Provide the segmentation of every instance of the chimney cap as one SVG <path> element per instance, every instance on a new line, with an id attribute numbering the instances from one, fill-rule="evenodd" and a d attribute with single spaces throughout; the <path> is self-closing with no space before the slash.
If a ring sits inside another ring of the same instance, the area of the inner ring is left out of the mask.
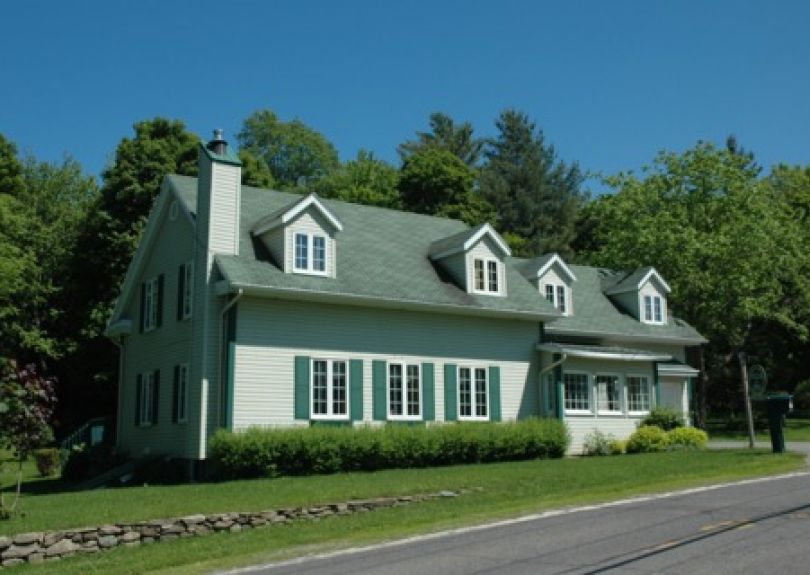
<path id="1" fill-rule="evenodd" d="M 225 155 L 227 148 L 227 141 L 223 137 L 223 130 L 220 128 L 218 128 L 213 131 L 214 139 L 209 142 L 207 146 L 209 150 L 219 155 Z"/>

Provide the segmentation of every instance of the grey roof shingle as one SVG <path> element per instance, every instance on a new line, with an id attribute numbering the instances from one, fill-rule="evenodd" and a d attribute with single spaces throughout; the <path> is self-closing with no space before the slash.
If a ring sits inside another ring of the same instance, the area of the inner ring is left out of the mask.
<path id="1" fill-rule="evenodd" d="M 450 251 L 454 251 L 461 250 L 466 241 L 475 235 L 481 229 L 487 224 L 480 224 L 473 228 L 463 230 L 453 235 L 436 240 L 431 243 L 428 252 L 429 256 L 435 256 Z"/>
<path id="2" fill-rule="evenodd" d="M 358 297 L 520 315 L 536 320 L 558 316 L 558 312 L 526 281 L 506 257 L 507 297 L 470 294 L 458 287 L 442 268 L 427 257 L 431 243 L 446 237 L 470 232 L 464 223 L 455 220 L 355 204 L 321 198 L 322 203 L 343 223 L 344 230 L 337 234 L 337 277 L 333 278 L 284 273 L 270 258 L 261 242 L 251 236 L 250 231 L 259 219 L 300 199 L 301 195 L 243 186 L 240 233 L 240 256 L 217 256 L 216 261 L 225 278 L 235 284 L 304 291 L 336 296 Z M 196 178 L 172 175 L 168 179 L 192 212 L 196 211 Z"/>
<path id="3" fill-rule="evenodd" d="M 470 229 L 460 221 L 320 198 L 324 205 L 342 222 L 344 229 L 337 234 L 337 277 L 330 278 L 284 273 L 271 259 L 261 242 L 251 236 L 250 231 L 260 219 L 301 199 L 301 195 L 243 186 L 240 233 L 240 256 L 217 256 L 216 261 L 224 277 L 234 284 L 367 299 L 462 308 L 487 312 L 523 315 L 534 320 L 559 318 L 547 324 L 547 332 L 640 337 L 662 337 L 702 342 L 700 334 L 685 322 L 671 317 L 665 326 L 646 325 L 618 309 L 603 292 L 602 279 L 622 274 L 585 266 L 569 266 L 578 279 L 572 284 L 574 316 L 562 317 L 523 275 L 526 268 L 548 256 L 531 260 L 513 257 L 505 257 L 508 297 L 470 294 L 457 286 L 441 266 L 428 257 L 437 245 L 456 245 L 472 236 L 479 228 Z M 173 175 L 167 178 L 192 214 L 196 212 L 197 178 Z"/>
<path id="4" fill-rule="evenodd" d="M 666 325 L 654 325 L 644 324 L 615 305 L 611 299 L 603 292 L 603 279 L 616 276 L 621 278 L 623 274 L 617 274 L 611 270 L 577 265 L 570 266 L 578 280 L 572 283 L 573 315 L 562 317 L 546 326 L 549 334 L 560 333 L 577 333 L 608 336 L 638 336 L 654 338 L 670 338 L 698 343 L 705 340 L 695 329 L 684 321 L 668 314 Z"/>

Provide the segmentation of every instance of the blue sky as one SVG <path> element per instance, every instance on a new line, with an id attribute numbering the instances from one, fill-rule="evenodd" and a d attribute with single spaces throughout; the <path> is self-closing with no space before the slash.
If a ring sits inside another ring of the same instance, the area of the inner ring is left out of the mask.
<path id="1" fill-rule="evenodd" d="M 471 121 L 481 136 L 493 136 L 495 116 L 509 106 L 525 111 L 537 122 L 563 159 L 578 162 L 584 169 L 609 173 L 642 167 L 661 149 L 683 150 L 701 139 L 722 143 L 730 132 L 767 167 L 778 161 L 810 165 L 810 3 L 801 1 L 761 2 L 719 1 L 555 2 L 523 1 L 349 1 L 337 2 L 141 1 L 76 2 L 30 0 L 4 4 L 0 42 L 0 132 L 40 159 L 58 161 L 67 153 L 79 160 L 88 172 L 98 175 L 134 122 L 160 115 L 183 120 L 190 129 L 206 138 L 213 127 L 222 127 L 232 138 L 251 111 L 269 107 L 286 120 L 296 116 L 331 139 L 345 160 L 364 147 L 396 163 L 396 145 L 426 126 L 429 113 L 442 110 L 457 119 Z"/>

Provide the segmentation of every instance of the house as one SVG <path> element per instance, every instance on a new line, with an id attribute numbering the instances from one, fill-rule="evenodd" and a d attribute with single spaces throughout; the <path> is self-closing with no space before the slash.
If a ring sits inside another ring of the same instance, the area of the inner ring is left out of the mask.
<path id="1" fill-rule="evenodd" d="M 533 259 L 514 258 L 504 240 L 487 224 L 472 228 L 453 220 L 241 186 L 240 161 L 219 134 L 199 150 L 199 178 L 168 175 L 154 204 L 141 241 L 128 270 L 106 333 L 120 346 L 118 446 L 135 456 L 161 453 L 199 463 L 207 457 L 207 441 L 218 428 L 400 422 L 501 421 L 537 416 L 558 417 L 570 426 L 575 451 L 594 428 L 625 438 L 653 405 L 667 403 L 688 416 L 692 379 L 698 372 L 686 364 L 686 349 L 706 341 L 695 329 L 671 315 L 667 302 L 670 287 L 653 267 L 622 273 L 565 263 L 556 253 Z"/>

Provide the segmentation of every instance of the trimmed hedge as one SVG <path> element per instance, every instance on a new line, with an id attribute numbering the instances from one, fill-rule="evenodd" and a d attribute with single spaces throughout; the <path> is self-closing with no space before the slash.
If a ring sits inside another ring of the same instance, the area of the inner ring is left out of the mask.
<path id="1" fill-rule="evenodd" d="M 640 422 L 639 427 L 648 426 L 655 426 L 665 431 L 669 431 L 677 428 L 681 428 L 685 426 L 683 415 L 672 408 L 665 406 L 655 406 L 647 416 Z"/>
<path id="2" fill-rule="evenodd" d="M 242 432 L 218 431 L 210 441 L 210 453 L 216 467 L 215 476 L 226 479 L 322 474 L 350 471 L 368 471 L 391 468 L 405 468 L 563 457 L 570 441 L 567 429 L 562 422 L 552 419 L 529 419 L 511 423 L 455 423 L 428 427 L 392 424 L 381 427 L 323 427 L 274 429 L 252 428 Z"/>

